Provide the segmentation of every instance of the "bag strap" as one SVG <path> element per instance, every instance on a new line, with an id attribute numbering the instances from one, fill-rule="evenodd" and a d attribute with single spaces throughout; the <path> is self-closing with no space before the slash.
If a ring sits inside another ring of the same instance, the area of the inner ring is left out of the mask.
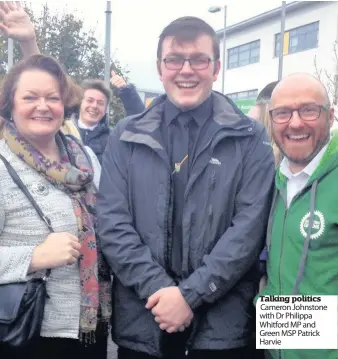
<path id="1" fill-rule="evenodd" d="M 49 230 L 53 233 L 54 231 L 53 227 L 52 227 L 50 219 L 46 216 L 44 214 L 39 206 L 31 194 L 18 175 L 14 169 L 6 159 L 0 154 L 0 158 L 3 162 L 9 174 L 13 180 L 20 189 L 31 203 L 35 209 L 40 218 L 42 219 L 47 226 Z M 46 274 L 44 278 L 48 278 L 50 274 L 51 270 L 52 269 L 47 269 Z"/>

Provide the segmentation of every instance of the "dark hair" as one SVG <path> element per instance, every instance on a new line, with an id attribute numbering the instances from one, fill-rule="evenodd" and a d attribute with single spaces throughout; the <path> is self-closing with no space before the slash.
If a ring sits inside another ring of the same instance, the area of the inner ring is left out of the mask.
<path id="1" fill-rule="evenodd" d="M 107 106 L 110 102 L 112 97 L 111 90 L 105 85 L 104 81 L 103 81 L 99 79 L 90 79 L 84 81 L 81 86 L 82 86 L 83 91 L 89 90 L 90 89 L 94 89 L 103 93 L 105 96 L 107 100 Z"/>
<path id="2" fill-rule="evenodd" d="M 82 99 L 82 93 L 78 85 L 70 79 L 60 64 L 52 57 L 39 54 L 36 54 L 20 61 L 12 67 L 1 83 L 0 96 L 0 116 L 7 120 L 11 119 L 11 114 L 13 107 L 13 102 L 14 96 L 20 76 L 26 71 L 35 70 L 43 71 L 51 75 L 58 81 L 60 89 L 61 98 L 64 104 L 64 110 L 66 114 L 69 111 L 79 105 Z"/>
<path id="3" fill-rule="evenodd" d="M 211 26 L 201 19 L 196 17 L 186 16 L 187 17 L 182 17 L 175 20 L 165 27 L 161 34 L 159 38 L 157 52 L 157 57 L 159 61 L 162 56 L 162 46 L 163 42 L 166 37 L 173 37 L 176 43 L 181 44 L 188 42 L 192 42 L 196 40 L 199 36 L 203 35 L 207 35 L 211 37 L 213 44 L 213 49 L 214 57 L 217 61 L 220 57 L 220 45 L 215 31 Z"/>
<path id="4" fill-rule="evenodd" d="M 257 97 L 256 102 L 258 103 L 263 100 L 270 100 L 271 98 L 272 93 L 274 89 L 279 82 L 280 81 L 274 81 L 265 86 L 260 92 Z"/>

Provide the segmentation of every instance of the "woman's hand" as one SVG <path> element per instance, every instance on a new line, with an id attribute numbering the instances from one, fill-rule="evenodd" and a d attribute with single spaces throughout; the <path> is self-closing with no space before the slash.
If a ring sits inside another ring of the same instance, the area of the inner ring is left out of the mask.
<path id="1" fill-rule="evenodd" d="M 36 36 L 34 27 L 28 15 L 21 6 L 20 2 L 6 1 L 0 1 L 0 31 L 8 38 L 19 41 L 23 57 L 25 58 L 34 54 L 39 54 L 40 52 L 36 40 Z"/>
<path id="2" fill-rule="evenodd" d="M 6 1 L 0 1 L 0 19 L 3 23 L 0 23 L 0 29 L 5 35 L 5 36 L 21 42 L 35 41 L 35 32 L 34 27 L 28 15 L 21 6 L 20 2 Z"/>
<path id="3" fill-rule="evenodd" d="M 30 267 L 29 272 L 33 272 L 44 269 L 53 268 L 74 264 L 78 260 L 80 253 L 81 245 L 78 238 L 70 233 L 64 232 L 58 233 L 53 233 L 48 236 L 45 241 L 34 249 Z"/>

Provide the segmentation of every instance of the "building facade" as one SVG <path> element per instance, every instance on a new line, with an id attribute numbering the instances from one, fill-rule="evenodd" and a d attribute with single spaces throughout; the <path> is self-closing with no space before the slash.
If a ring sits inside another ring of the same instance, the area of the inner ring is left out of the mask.
<path id="1" fill-rule="evenodd" d="M 269 83 L 278 79 L 279 58 L 281 23 L 281 7 L 264 13 L 226 28 L 226 52 L 225 93 L 236 101 L 241 100 L 255 99 L 260 90 Z M 327 74 L 333 81 L 338 72 L 338 60 L 334 51 L 338 36 L 338 2 L 332 1 L 300 1 L 289 3 L 286 7 L 285 28 L 283 52 L 283 76 L 296 72 L 307 72 L 312 74 L 321 73 L 322 81 L 328 88 L 332 99 L 334 95 L 334 83 L 329 80 Z M 219 91 L 221 90 L 222 73 L 215 84 L 214 88 Z M 221 42 L 221 54 L 223 50 L 223 29 L 217 32 Z"/>

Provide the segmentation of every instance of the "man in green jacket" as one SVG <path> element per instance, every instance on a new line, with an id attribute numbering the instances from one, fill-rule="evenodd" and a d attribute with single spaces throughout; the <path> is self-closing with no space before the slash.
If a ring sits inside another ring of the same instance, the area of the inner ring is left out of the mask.
<path id="1" fill-rule="evenodd" d="M 267 240 L 268 254 L 267 270 L 268 282 L 260 295 L 294 295 L 298 294 L 311 295 L 338 295 L 338 194 L 336 190 L 338 181 L 338 136 L 330 137 L 330 129 L 334 120 L 334 111 L 330 104 L 327 92 L 322 84 L 311 75 L 298 73 L 288 76 L 277 85 L 273 93 L 270 113 L 273 137 L 284 157 L 276 173 L 276 189 L 269 221 Z M 272 359 L 338 359 L 338 350 L 282 350 L 269 350 Z"/>

